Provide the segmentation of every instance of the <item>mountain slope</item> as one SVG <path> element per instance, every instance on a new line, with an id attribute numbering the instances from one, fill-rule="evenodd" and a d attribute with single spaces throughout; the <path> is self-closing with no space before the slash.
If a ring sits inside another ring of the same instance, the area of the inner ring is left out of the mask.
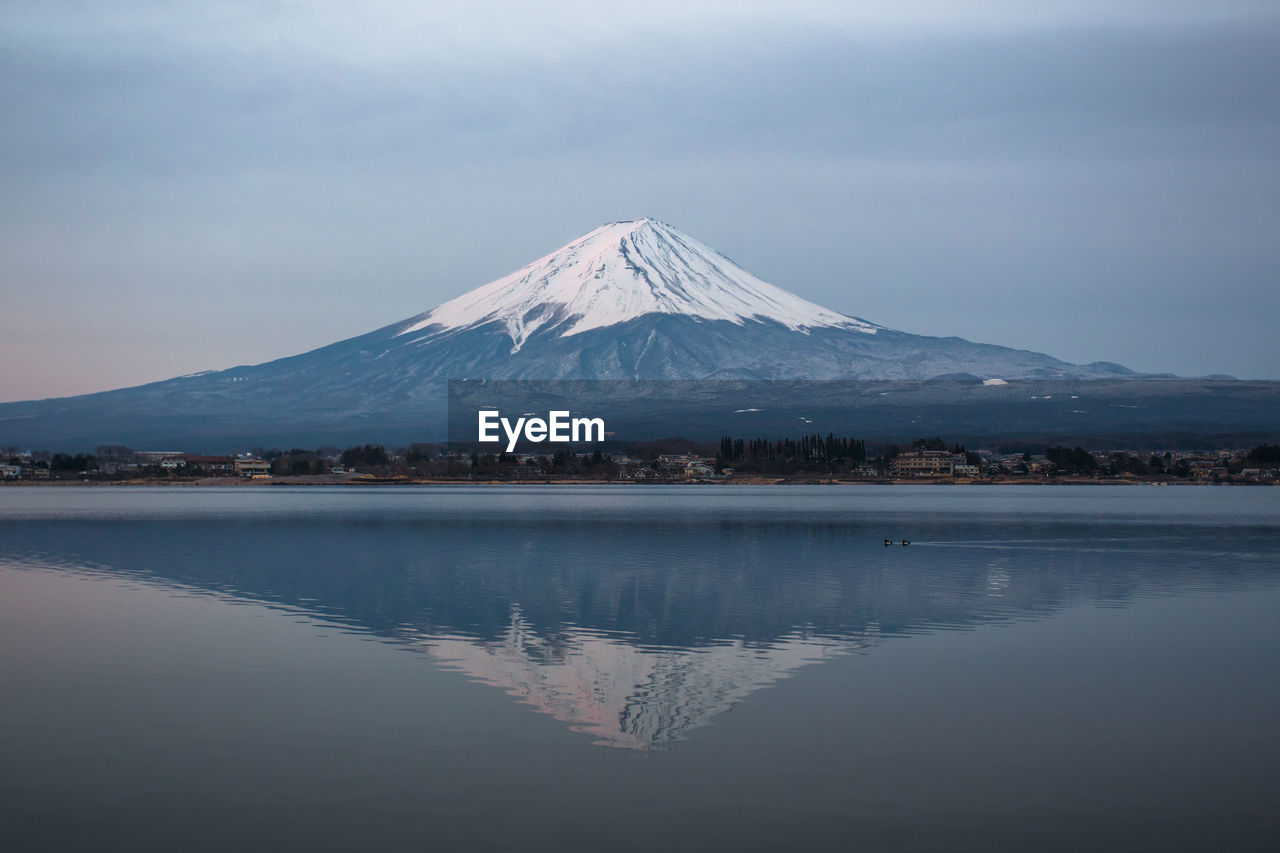
<path id="1" fill-rule="evenodd" d="M 452 379 L 786 379 L 924 380 L 938 377 L 1022 379 L 1097 379 L 1135 375 L 1116 364 L 1072 365 L 1042 354 L 950 338 L 911 335 L 825 308 L 764 282 L 713 249 L 663 223 L 646 219 L 606 224 L 518 271 L 416 316 L 357 337 L 289 358 L 80 397 L 0 405 L 0 444 L 55 443 L 92 434 L 105 443 L 140 435 L 173 435 L 178 442 L 250 435 L 360 437 L 390 424 L 423 431 L 443 422 L 444 385 Z"/>

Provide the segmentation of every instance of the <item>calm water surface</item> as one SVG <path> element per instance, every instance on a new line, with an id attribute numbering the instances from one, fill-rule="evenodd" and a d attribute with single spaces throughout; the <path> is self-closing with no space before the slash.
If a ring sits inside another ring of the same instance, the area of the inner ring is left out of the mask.
<path id="1" fill-rule="evenodd" d="M 875 850 L 1274 849 L 1280 815 L 1280 488 L 657 487 L 263 488 L 0 488 L 0 848 L 7 850 L 160 849 L 858 849 Z"/>

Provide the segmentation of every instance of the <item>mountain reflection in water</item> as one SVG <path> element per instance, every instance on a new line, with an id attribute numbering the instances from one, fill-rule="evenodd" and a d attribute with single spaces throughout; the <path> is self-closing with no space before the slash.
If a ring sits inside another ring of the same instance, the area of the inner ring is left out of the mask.
<path id="1" fill-rule="evenodd" d="M 404 506 L 352 503 L 318 509 L 311 498 L 288 510 L 289 493 L 270 496 L 286 506 L 267 513 L 228 504 L 182 510 L 39 515 L 6 524 L 0 559 L 32 567 L 124 577 L 226 599 L 261 602 L 405 647 L 424 650 L 444 665 L 499 688 L 609 747 L 652 749 L 669 745 L 754 693 L 803 667 L 905 635 L 1037 617 L 1081 603 L 1122 605 L 1146 596 L 1275 584 L 1278 530 L 1247 518 L 1195 519 L 1141 515 L 966 513 L 955 507 L 930 513 L 833 506 L 828 492 L 819 506 L 689 500 L 687 490 L 673 508 L 657 492 L 641 496 L 642 507 L 563 505 L 530 492 L 487 513 L 459 510 L 448 494 Z M 883 537 L 908 535 L 912 547 L 883 548 Z"/>

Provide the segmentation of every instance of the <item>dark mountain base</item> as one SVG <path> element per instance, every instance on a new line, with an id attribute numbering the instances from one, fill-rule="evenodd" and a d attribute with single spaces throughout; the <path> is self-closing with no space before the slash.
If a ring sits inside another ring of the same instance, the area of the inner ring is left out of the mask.
<path id="1" fill-rule="evenodd" d="M 974 447 L 1009 442 L 1076 444 L 1089 447 L 1156 447 L 1181 448 L 1251 446 L 1280 437 L 1280 382 L 1142 379 L 1138 380 L 1023 380 L 990 387 L 971 380 L 785 382 L 752 381 L 700 382 L 455 382 L 453 430 L 447 430 L 445 389 L 394 405 L 353 411 L 322 411 L 288 403 L 253 408 L 207 404 L 187 413 L 173 413 L 162 399 L 151 405 L 138 388 L 124 411 L 110 397 L 126 392 L 0 406 L 0 447 L 90 452 L 99 444 L 123 444 L 139 449 L 227 452 L 255 447 L 341 447 L 372 442 L 401 447 L 411 442 L 475 438 L 475 406 L 492 405 L 511 415 L 560 409 L 604 418 L 613 441 L 640 441 L 669 436 L 713 441 L 726 434 L 743 437 L 783 437 L 826 432 L 898 443 L 933 434 Z"/>
<path id="2" fill-rule="evenodd" d="M 612 439 L 638 441 L 677 435 L 705 441 L 724 435 L 777 438 L 827 432 L 895 443 L 937 434 L 975 447 L 1000 441 L 1075 443 L 1092 447 L 1105 446 L 1216 447 L 1255 444 L 1280 432 L 1280 383 L 1212 380 L 1025 380 L 991 387 L 971 380 L 852 382 L 520 382 L 452 383 L 450 387 L 450 439 L 464 442 L 474 440 L 476 409 L 487 404 L 515 414 L 563 409 L 605 418 Z"/>

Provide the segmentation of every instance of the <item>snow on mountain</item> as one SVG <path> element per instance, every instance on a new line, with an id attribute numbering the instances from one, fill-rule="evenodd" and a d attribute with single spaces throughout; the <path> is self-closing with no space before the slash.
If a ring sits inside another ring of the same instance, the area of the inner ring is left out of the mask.
<path id="1" fill-rule="evenodd" d="M 445 303 L 414 320 L 399 335 L 473 328 L 496 323 L 505 328 L 517 353 L 538 330 L 554 330 L 561 338 L 624 323 L 646 315 L 668 314 L 743 325 L 750 322 L 772 321 L 797 332 L 830 326 L 874 335 L 880 327 L 860 319 L 837 313 L 762 281 L 717 251 L 666 224 L 647 218 L 606 224 L 517 271 Z"/>

